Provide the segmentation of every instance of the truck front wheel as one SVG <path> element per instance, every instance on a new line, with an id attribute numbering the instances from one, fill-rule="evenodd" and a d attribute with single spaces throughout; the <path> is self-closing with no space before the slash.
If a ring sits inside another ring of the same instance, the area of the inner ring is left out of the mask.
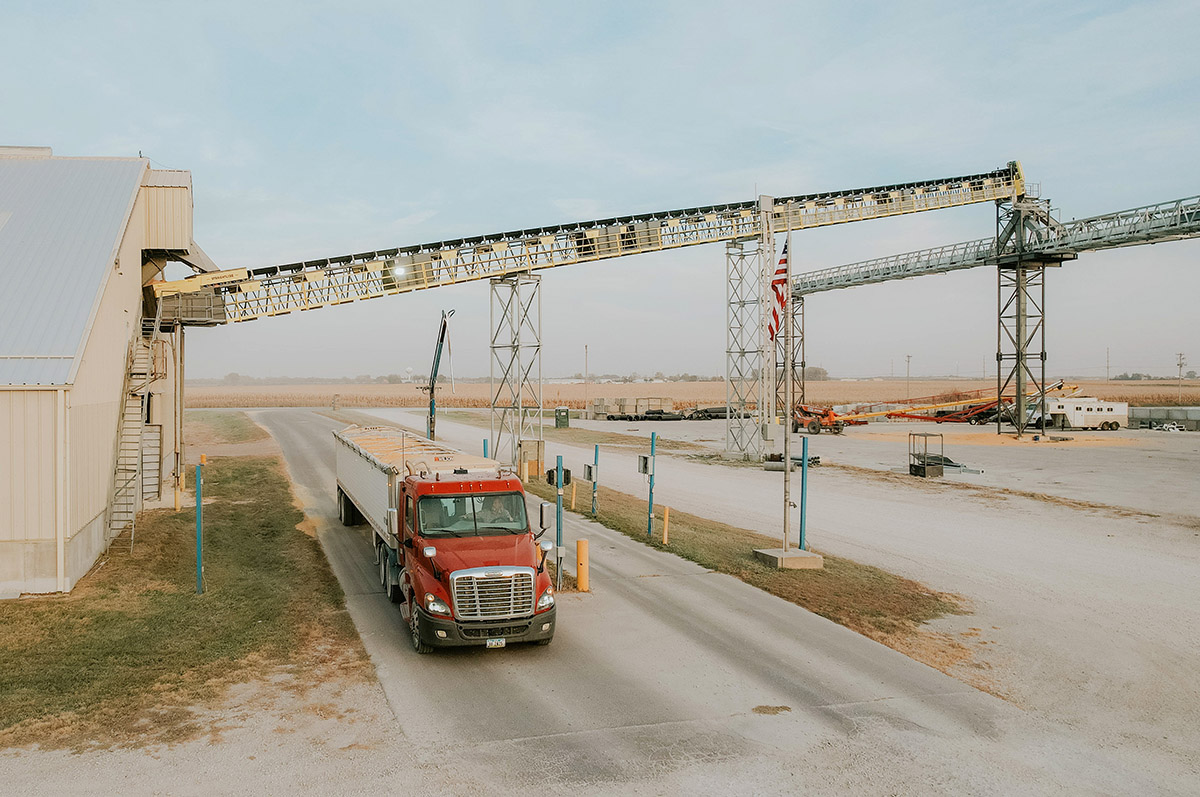
<path id="1" fill-rule="evenodd" d="M 420 623 L 419 614 L 415 599 L 411 602 L 410 615 L 410 630 L 411 640 L 414 650 L 419 654 L 426 654 L 432 652 L 433 648 L 422 640 L 420 632 Z"/>

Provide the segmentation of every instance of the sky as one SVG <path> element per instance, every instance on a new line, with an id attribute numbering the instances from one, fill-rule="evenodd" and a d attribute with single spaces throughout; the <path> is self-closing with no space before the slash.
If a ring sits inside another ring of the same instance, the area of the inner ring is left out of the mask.
<path id="1" fill-rule="evenodd" d="M 829 3 L 665 2 L 317 3 L 5 2 L 0 54 L 0 144 L 52 146 L 57 156 L 149 156 L 153 166 L 192 171 L 195 239 L 221 267 L 254 267 L 593 218 L 971 174 L 1017 160 L 1065 220 L 1200 194 L 1200 47 L 1200 5 L 1193 2 Z M 542 271 L 543 375 L 551 378 L 583 371 L 586 344 L 590 372 L 721 374 L 726 362 L 724 247 L 711 245 Z M 489 291 L 479 282 L 188 333 L 188 376 L 347 376 L 428 371 L 441 310 L 453 308 L 453 369 L 462 377 L 488 374 Z M 1200 240 L 1083 254 L 1047 277 L 1048 372 L 1098 377 L 1128 371 L 1174 374 L 1177 351 L 1200 371 Z M 838 377 L 902 376 L 908 354 L 913 375 L 991 376 L 996 346 L 996 274 L 980 269 L 813 295 L 806 302 L 807 360 Z M 794 236 L 795 270 L 805 271 L 994 234 L 995 208 L 983 205 L 803 232 Z"/>

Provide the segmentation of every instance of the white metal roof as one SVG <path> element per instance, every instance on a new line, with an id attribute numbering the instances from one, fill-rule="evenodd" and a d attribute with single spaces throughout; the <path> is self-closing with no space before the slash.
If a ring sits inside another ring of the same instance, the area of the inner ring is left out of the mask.
<path id="1" fill-rule="evenodd" d="M 113 262 L 148 162 L 142 159 L 49 157 L 49 149 L 0 149 L 0 385 L 63 385 L 72 378 L 74 360 L 82 350 L 91 319 Z"/>

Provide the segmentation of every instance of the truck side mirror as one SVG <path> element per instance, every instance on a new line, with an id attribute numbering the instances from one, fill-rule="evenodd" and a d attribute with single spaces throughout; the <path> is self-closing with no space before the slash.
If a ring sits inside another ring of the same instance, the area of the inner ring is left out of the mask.
<path id="1" fill-rule="evenodd" d="M 422 552 L 424 556 L 428 559 L 432 559 L 435 557 L 437 552 L 435 546 L 425 546 Z"/>
<path id="2" fill-rule="evenodd" d="M 555 505 L 551 504 L 548 502 L 542 502 L 540 509 L 540 528 L 544 531 L 550 527 L 551 523 L 551 512 L 555 509 Z"/>

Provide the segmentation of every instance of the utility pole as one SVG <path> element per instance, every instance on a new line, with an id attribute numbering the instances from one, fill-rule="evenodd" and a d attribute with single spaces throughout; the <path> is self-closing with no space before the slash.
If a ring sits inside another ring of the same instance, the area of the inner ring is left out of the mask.
<path id="1" fill-rule="evenodd" d="M 906 401 L 911 401 L 910 378 L 910 369 L 911 355 L 905 355 L 906 363 Z"/>
<path id="2" fill-rule="evenodd" d="M 1110 382 L 1110 347 L 1106 347 L 1106 384 Z"/>
<path id="3" fill-rule="evenodd" d="M 1178 397 L 1177 402 L 1179 406 L 1183 406 L 1182 397 L 1182 381 L 1183 367 L 1187 364 L 1185 356 L 1183 353 L 1177 353 L 1178 381 Z"/>
<path id="4" fill-rule="evenodd" d="M 584 408 L 583 417 L 587 419 L 591 419 L 591 414 L 588 403 L 588 381 L 589 377 L 588 364 L 588 345 L 585 343 L 585 359 L 584 382 Z"/>

